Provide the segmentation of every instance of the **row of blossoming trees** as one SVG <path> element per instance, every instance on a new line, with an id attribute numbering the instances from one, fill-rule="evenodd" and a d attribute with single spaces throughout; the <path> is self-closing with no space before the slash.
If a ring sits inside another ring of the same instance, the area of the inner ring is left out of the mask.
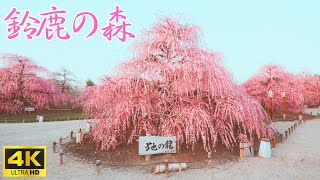
<path id="1" fill-rule="evenodd" d="M 71 97 L 67 87 L 71 87 L 66 84 L 68 82 L 62 81 L 58 78 L 53 78 L 53 76 L 57 76 L 50 72 L 45 68 L 36 64 L 30 59 L 26 57 L 20 55 L 14 54 L 7 54 L 1 56 L 0 69 L 0 114 L 14 114 L 23 112 L 25 107 L 33 107 L 39 110 L 62 105 L 67 103 L 71 101 Z"/>
<path id="2" fill-rule="evenodd" d="M 269 109 L 269 102 L 268 91 L 271 90 L 273 91 L 273 98 L 272 96 L 273 105 L 272 107 L 275 112 L 279 113 L 283 112 L 284 113 L 302 113 L 305 104 L 309 107 L 318 107 L 320 104 L 320 76 L 308 74 L 304 73 L 296 75 L 285 70 L 282 66 L 276 65 L 266 65 L 260 69 L 259 73 L 255 75 L 245 82 L 243 85 L 248 93 L 256 99 L 265 109 Z"/>

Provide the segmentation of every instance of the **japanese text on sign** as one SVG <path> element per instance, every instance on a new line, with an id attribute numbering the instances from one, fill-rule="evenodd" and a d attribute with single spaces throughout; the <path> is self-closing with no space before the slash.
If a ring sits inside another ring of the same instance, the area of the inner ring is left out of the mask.
<path id="1" fill-rule="evenodd" d="M 174 136 L 164 136 L 166 137 L 158 136 L 142 136 L 140 137 L 139 138 L 139 155 L 155 154 L 164 153 L 176 153 L 176 137 Z"/>
<path id="2" fill-rule="evenodd" d="M 35 108 L 31 107 L 27 107 L 26 106 L 25 111 L 30 111 L 28 112 L 35 111 Z"/>

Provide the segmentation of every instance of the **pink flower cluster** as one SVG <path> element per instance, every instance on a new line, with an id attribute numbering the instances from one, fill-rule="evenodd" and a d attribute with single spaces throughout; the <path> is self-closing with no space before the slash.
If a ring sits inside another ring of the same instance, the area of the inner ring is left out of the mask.
<path id="1" fill-rule="evenodd" d="M 49 108 L 49 105 L 57 105 L 66 98 L 64 94 L 61 94 L 59 88 L 51 81 L 45 77 L 48 72 L 44 67 L 36 65 L 28 58 L 19 55 L 13 54 L 8 54 L 1 57 L 4 67 L 0 67 L 0 113 L 18 113 L 22 111 L 26 107 L 33 107 L 39 109 Z"/>
<path id="2" fill-rule="evenodd" d="M 299 113 L 303 112 L 304 105 L 314 106 L 319 105 L 320 101 L 320 78 L 315 75 L 310 75 L 304 74 L 296 75 L 285 70 L 282 66 L 276 65 L 266 65 L 261 68 L 258 74 L 253 76 L 243 84 L 248 94 L 254 97 L 265 109 L 269 109 L 269 102 L 268 91 L 271 90 L 273 91 L 273 98 L 272 96 L 273 105 L 272 107 L 275 112 L 279 113 L 284 112 L 295 113 Z"/>

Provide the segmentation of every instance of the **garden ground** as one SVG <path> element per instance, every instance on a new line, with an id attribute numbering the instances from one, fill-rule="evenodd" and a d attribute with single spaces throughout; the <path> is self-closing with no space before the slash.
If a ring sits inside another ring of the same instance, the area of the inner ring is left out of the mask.
<path id="1" fill-rule="evenodd" d="M 86 118 L 83 114 L 81 110 L 73 109 L 63 109 L 59 110 L 55 109 L 51 109 L 49 110 L 44 110 L 32 112 L 28 113 L 29 112 L 20 113 L 22 114 L 9 115 L 3 114 L 5 115 L 0 115 L 0 123 L 31 123 L 38 122 L 37 118 L 38 114 L 40 116 L 44 116 L 44 121 L 58 121 L 75 120 L 82 119 Z"/>
<path id="2" fill-rule="evenodd" d="M 119 166 L 115 167 L 106 166 L 102 167 L 100 176 L 96 175 L 95 165 L 85 161 L 78 161 L 72 156 L 65 157 L 65 164 L 59 166 L 59 153 L 52 153 L 52 141 L 58 141 L 60 137 L 65 137 L 69 135 L 71 130 L 72 132 L 85 127 L 86 120 L 74 121 L 54 122 L 40 123 L 0 124 L 0 145 L 47 145 L 47 179 L 143 179 L 214 179 L 309 179 L 319 179 L 320 175 L 320 141 L 316 138 L 320 136 L 320 119 L 308 121 L 297 128 L 288 138 L 284 140 L 284 143 L 278 144 L 276 148 L 272 149 L 272 158 L 266 159 L 258 157 L 248 158 L 243 161 L 229 160 L 222 163 L 214 163 L 212 169 L 193 167 L 181 172 L 175 172 L 167 174 L 154 175 L 150 171 L 151 167 L 146 166 L 138 167 L 123 167 Z M 289 122 L 273 122 L 274 126 L 282 133 L 295 122 L 291 121 Z"/>

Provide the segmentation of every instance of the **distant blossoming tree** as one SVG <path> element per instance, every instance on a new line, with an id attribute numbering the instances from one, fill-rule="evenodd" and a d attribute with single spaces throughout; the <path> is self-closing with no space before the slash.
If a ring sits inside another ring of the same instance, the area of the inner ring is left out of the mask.
<path id="1" fill-rule="evenodd" d="M 267 125 L 268 121 L 266 113 L 258 102 L 248 96 L 243 89 L 235 84 L 231 76 L 221 64 L 219 55 L 210 51 L 201 48 L 199 33 L 199 27 L 191 25 L 181 25 L 176 19 L 166 18 L 160 20 L 148 31 L 143 32 L 141 39 L 133 45 L 136 56 L 128 61 L 121 64 L 112 76 L 104 79 L 101 85 L 97 86 L 88 96 L 85 107 L 86 111 L 99 120 L 93 131 L 94 138 L 102 149 L 109 149 L 123 143 L 131 143 L 137 136 L 149 133 L 153 135 L 176 135 L 178 146 L 185 145 L 193 148 L 201 141 L 204 149 L 208 151 L 217 145 L 217 141 L 221 141 L 226 147 L 230 148 L 236 145 L 235 143 L 241 141 L 247 141 L 253 138 L 253 135 L 269 137 L 273 134 L 273 129 Z"/>
<path id="2" fill-rule="evenodd" d="M 297 81 L 297 77 L 293 74 L 284 70 L 283 66 L 273 65 L 266 65 L 261 68 L 258 74 L 253 76 L 249 80 L 244 83 L 244 86 L 248 94 L 252 96 L 259 102 L 260 102 L 265 109 L 269 109 L 269 102 L 268 91 L 271 90 L 273 91 L 273 97 L 272 99 L 273 103 L 273 107 L 272 107 L 275 112 L 282 113 L 284 105 L 283 104 L 282 92 L 285 92 L 285 112 L 299 113 L 303 111 L 303 105 L 304 101 L 302 89 L 302 85 Z"/>
<path id="3" fill-rule="evenodd" d="M 91 79 L 87 79 L 85 83 L 86 83 L 86 87 L 90 87 L 95 86 L 95 84 Z"/>
<path id="4" fill-rule="evenodd" d="M 80 108 L 88 107 L 90 106 L 89 103 L 90 101 L 93 97 L 95 92 L 96 86 L 94 85 L 90 86 L 86 85 L 80 92 L 78 96 L 75 100 L 75 104 L 78 105 L 75 107 Z"/>
<path id="5" fill-rule="evenodd" d="M 301 85 L 302 84 L 304 100 L 304 104 L 309 106 L 310 107 L 319 106 L 320 104 L 320 77 L 316 75 L 312 75 L 307 73 L 303 73 L 298 76 L 298 81 Z"/>
<path id="6" fill-rule="evenodd" d="M 76 97 L 74 102 L 75 108 L 82 108 L 88 104 L 88 102 L 92 97 L 95 90 L 95 84 L 91 79 L 87 79 L 85 82 L 85 84 L 84 88 L 80 91 L 79 92 L 77 97 Z"/>
<path id="7" fill-rule="evenodd" d="M 0 113 L 17 113 L 22 111 L 24 107 L 31 106 L 37 109 L 41 109 L 48 108 L 50 104 L 54 105 L 58 104 L 62 99 L 63 101 L 63 96 L 53 82 L 45 78 L 44 75 L 48 72 L 43 66 L 39 66 L 32 62 L 29 58 L 14 54 L 9 54 L 1 56 L 1 60 L 4 67 L 0 68 Z"/>

